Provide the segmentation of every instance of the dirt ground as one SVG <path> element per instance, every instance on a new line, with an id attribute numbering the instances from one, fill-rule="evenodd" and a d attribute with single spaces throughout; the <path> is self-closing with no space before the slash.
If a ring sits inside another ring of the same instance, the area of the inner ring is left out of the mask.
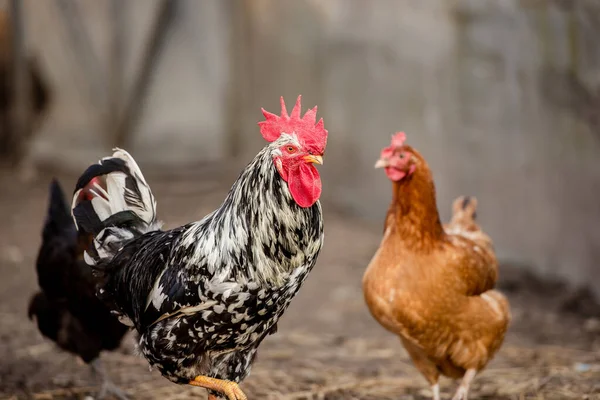
<path id="1" fill-rule="evenodd" d="M 428 399 L 431 395 L 425 382 L 412 365 L 397 338 L 385 331 L 373 321 L 364 304 L 360 287 L 362 274 L 380 240 L 381 226 L 362 223 L 337 214 L 333 208 L 325 204 L 326 242 L 317 266 L 281 321 L 278 333 L 265 340 L 252 373 L 242 386 L 251 399 L 369 399 Z M 526 274 L 517 266 L 504 265 L 501 271 L 501 287 L 510 297 L 513 313 L 513 322 L 505 344 L 495 359 L 474 382 L 471 398 L 492 399 L 600 399 L 600 310 L 585 291 L 574 291 L 557 282 L 544 282 Z M 0 172 L 0 333 L 0 399 L 82 399 L 97 392 L 96 383 L 88 369 L 44 339 L 26 315 L 27 302 L 37 286 L 34 263 L 40 240 L 40 229 L 46 209 L 48 176 L 41 176 L 35 184 L 16 184 L 10 174 Z M 164 172 L 149 179 L 157 196 L 161 218 L 171 227 L 199 218 L 219 204 L 233 179 L 203 179 L 204 173 L 168 174 Z M 133 399 L 205 399 L 205 390 L 171 384 L 155 371 L 150 372 L 146 361 L 133 354 L 131 340 L 127 337 L 120 352 L 105 354 L 104 359 L 115 382 L 127 391 Z M 448 380 L 442 380 L 443 398 L 450 398 L 456 384 Z M 61 174 L 61 182 L 69 193 L 74 183 L 74 177 Z"/>

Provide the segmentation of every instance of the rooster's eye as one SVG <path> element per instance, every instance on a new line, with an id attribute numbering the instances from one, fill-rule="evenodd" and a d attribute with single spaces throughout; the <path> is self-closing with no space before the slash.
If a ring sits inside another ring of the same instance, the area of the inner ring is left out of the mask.
<path id="1" fill-rule="evenodd" d="M 295 152 L 296 149 L 292 146 L 288 146 L 287 149 L 288 152 L 291 153 Z"/>
<path id="2" fill-rule="evenodd" d="M 405 157 L 404 153 L 401 153 L 399 156 L 400 159 L 403 159 Z"/>

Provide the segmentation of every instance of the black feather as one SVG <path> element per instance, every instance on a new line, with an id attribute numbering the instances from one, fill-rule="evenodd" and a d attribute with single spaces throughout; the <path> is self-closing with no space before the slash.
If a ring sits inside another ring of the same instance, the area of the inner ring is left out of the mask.
<path id="1" fill-rule="evenodd" d="M 69 212 L 69 208 L 67 204 L 62 190 L 57 180 L 53 179 L 50 185 L 50 200 L 42 235 L 44 239 L 52 237 L 52 236 L 61 235 L 64 230 L 74 232 L 73 227 L 72 218 Z"/>
<path id="2" fill-rule="evenodd" d="M 78 229 L 82 232 L 85 233 L 97 234 L 104 228 L 104 224 L 99 218 L 95 211 L 91 202 L 90 201 L 86 201 L 78 204 L 73 210 L 73 216 L 77 222 Z"/>
<path id="3" fill-rule="evenodd" d="M 125 210 L 112 215 L 102 222 L 104 228 L 112 226 L 125 227 L 129 227 L 133 229 L 136 225 L 143 224 L 145 222 L 132 211 L 130 210 Z"/>
<path id="4" fill-rule="evenodd" d="M 141 331 L 161 316 L 160 312 L 153 308 L 146 310 L 146 300 L 155 283 L 165 267 L 164 261 L 170 257 L 171 247 L 165 244 L 185 231 L 185 226 L 168 232 L 157 231 L 148 233 L 127 243 L 111 262 L 110 266 L 115 270 L 110 273 L 107 283 L 103 288 L 107 297 L 116 296 L 119 300 L 119 311 L 126 315 L 131 316 L 138 330 Z M 173 285 L 172 288 L 181 288 L 181 286 Z M 128 268 L 121 268 L 127 264 Z"/>
<path id="5" fill-rule="evenodd" d="M 74 193 L 78 190 L 83 189 L 93 178 L 119 171 L 128 174 L 129 170 L 124 161 L 120 159 L 116 158 L 109 158 L 111 159 L 102 160 L 100 164 L 94 164 L 88 167 L 84 173 L 80 176 L 75 187 Z"/>

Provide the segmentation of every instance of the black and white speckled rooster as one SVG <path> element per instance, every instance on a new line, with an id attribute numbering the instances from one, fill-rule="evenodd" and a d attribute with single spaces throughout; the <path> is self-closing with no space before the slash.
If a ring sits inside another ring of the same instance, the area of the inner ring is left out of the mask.
<path id="1" fill-rule="evenodd" d="M 315 264 L 323 243 L 323 223 L 320 203 L 321 181 L 314 164 L 321 164 L 327 138 L 322 119 L 316 124 L 316 106 L 301 117 L 300 95 L 291 113 L 287 114 L 283 97 L 281 117 L 264 111 L 266 120 L 259 123 L 261 134 L 269 142 L 239 176 L 220 208 L 198 221 L 167 231 L 159 230 L 155 200 L 137 164 L 127 152 L 117 149 L 113 155 L 88 168 L 79 180 L 74 193 L 73 214 L 79 230 L 94 234 L 94 241 L 86 253 L 86 262 L 96 269 L 103 280 L 98 294 L 119 314 L 122 321 L 132 325 L 139 334 L 139 348 L 150 364 L 171 381 L 207 388 L 211 400 L 222 397 L 232 400 L 248 399 L 238 385 L 249 373 L 259 345 L 266 336 L 275 332 L 277 322 Z M 84 191 L 95 195 L 91 201 L 80 195 Z"/>

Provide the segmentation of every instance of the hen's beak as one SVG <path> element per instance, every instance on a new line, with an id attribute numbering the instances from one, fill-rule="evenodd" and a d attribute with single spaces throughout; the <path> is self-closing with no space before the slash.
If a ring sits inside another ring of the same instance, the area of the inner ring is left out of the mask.
<path id="1" fill-rule="evenodd" d="M 304 160 L 309 163 L 323 164 L 323 161 L 322 156 L 316 155 L 306 155 L 308 156 L 304 156 Z"/>
<path id="2" fill-rule="evenodd" d="M 389 161 L 386 159 L 380 159 L 375 163 L 374 168 L 384 168 L 389 166 Z"/>

